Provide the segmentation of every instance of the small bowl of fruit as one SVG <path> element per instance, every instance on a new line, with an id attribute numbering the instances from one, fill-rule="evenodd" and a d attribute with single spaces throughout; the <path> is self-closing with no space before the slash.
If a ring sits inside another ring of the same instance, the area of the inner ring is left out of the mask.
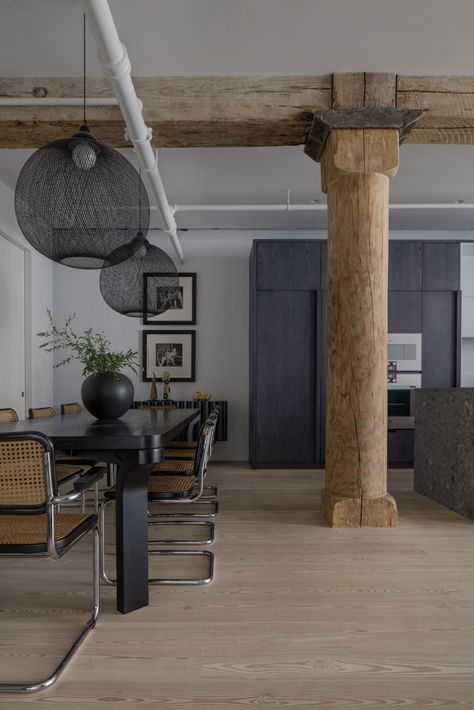
<path id="1" fill-rule="evenodd" d="M 205 392 L 205 391 L 201 390 L 197 390 L 193 395 L 193 400 L 202 401 L 208 401 L 212 399 L 212 395 Z"/>

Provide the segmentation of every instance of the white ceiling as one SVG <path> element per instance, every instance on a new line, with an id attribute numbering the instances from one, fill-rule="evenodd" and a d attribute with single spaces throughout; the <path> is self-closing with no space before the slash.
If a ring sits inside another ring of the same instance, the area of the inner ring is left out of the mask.
<path id="1" fill-rule="evenodd" d="M 137 0 L 109 0 L 122 39 L 127 46 L 135 75 L 259 74 L 323 74 L 338 71 L 391 71 L 415 74 L 474 74 L 474 1 L 466 0 L 321 0 Z M 290 189 L 293 202 L 322 201 L 318 166 L 304 156 L 302 148 L 231 149 L 161 149 L 160 167 L 170 203 L 279 203 L 286 200 L 286 189 Z M 78 0 L 0 0 L 0 74 L 4 76 L 78 76 L 81 71 L 81 6 Z M 392 186 L 391 202 L 474 202 L 474 146 L 402 146 L 400 171 Z M 184 213 L 178 216 L 179 227 L 278 228 L 324 228 L 326 220 L 325 213 Z M 392 228 L 470 229 L 474 223 L 473 211 L 393 212 L 391 220 Z M 0 178 L 12 187 L 29 151 L 0 151 Z M 90 75 L 101 74 L 90 39 L 88 57 Z"/>

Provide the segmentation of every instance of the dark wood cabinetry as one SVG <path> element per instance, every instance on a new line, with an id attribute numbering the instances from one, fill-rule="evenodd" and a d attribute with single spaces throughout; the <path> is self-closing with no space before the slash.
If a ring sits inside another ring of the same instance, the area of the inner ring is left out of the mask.
<path id="1" fill-rule="evenodd" d="M 389 291 L 418 291 L 422 290 L 422 269 L 423 259 L 422 244 L 418 242 L 389 241 Z"/>
<path id="2" fill-rule="evenodd" d="M 423 244 L 423 291 L 457 291 L 460 287 L 460 243 L 456 242 L 428 242 Z"/>
<path id="3" fill-rule="evenodd" d="M 305 240 L 257 241 L 253 245 L 251 258 L 250 327 L 250 457 L 252 466 L 316 466 L 324 464 L 326 384 L 327 264 L 327 242 Z M 459 322 L 460 243 L 391 241 L 389 245 L 389 297 L 388 330 L 394 333 L 422 333 L 423 387 L 453 387 L 459 384 L 460 327 Z M 388 431 L 388 464 L 409 465 L 413 456 L 413 430 L 399 429 Z"/>
<path id="4" fill-rule="evenodd" d="M 460 346 L 458 320 L 459 322 L 458 304 L 460 304 L 460 293 L 456 291 L 423 291 L 423 335 L 422 358 L 422 386 L 432 388 L 446 388 L 459 386 L 459 370 L 458 355 Z"/>
<path id="5" fill-rule="evenodd" d="M 298 465 L 314 463 L 320 458 L 315 435 L 316 427 L 316 381 L 318 369 L 316 350 L 317 299 L 315 291 L 259 291 L 257 295 L 255 399 L 255 424 L 256 428 L 255 449 L 255 459 L 263 464 L 292 463 Z"/>
<path id="6" fill-rule="evenodd" d="M 414 433 L 412 429 L 388 430 L 388 439 L 387 456 L 389 465 L 401 466 L 411 465 L 413 462 L 414 450 Z"/>
<path id="7" fill-rule="evenodd" d="M 389 291 L 388 304 L 388 332 L 393 333 L 417 333 L 422 332 L 422 291 Z"/>
<path id="8" fill-rule="evenodd" d="M 316 291 L 320 289 L 320 254 L 321 244 L 317 242 L 300 242 L 298 248 L 294 249 L 294 243 L 283 241 L 277 242 L 257 242 L 255 256 L 256 262 L 257 290 L 291 290 L 302 291 L 311 290 Z"/>

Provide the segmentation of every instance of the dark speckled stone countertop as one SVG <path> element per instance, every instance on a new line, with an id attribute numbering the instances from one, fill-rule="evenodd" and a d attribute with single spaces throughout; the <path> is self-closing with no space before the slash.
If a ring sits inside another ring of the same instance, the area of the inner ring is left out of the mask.
<path id="1" fill-rule="evenodd" d="M 449 389 L 417 389 L 415 396 L 415 418 L 414 473 L 415 491 L 424 495 L 454 510 L 464 516 L 474 520 L 474 388 L 451 388 Z"/>

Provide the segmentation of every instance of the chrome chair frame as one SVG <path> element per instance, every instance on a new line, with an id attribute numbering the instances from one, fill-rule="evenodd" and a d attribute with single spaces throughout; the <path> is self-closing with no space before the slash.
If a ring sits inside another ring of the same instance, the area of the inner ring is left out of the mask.
<path id="1" fill-rule="evenodd" d="M 37 431 L 12 435 L 0 435 L 0 441 L 31 440 L 38 441 L 44 448 L 45 494 L 45 503 L 47 526 L 47 551 L 38 553 L 0 553 L 0 557 L 19 558 L 34 556 L 49 557 L 58 560 L 88 533 L 89 529 L 81 533 L 69 544 L 61 549 L 57 547 L 55 535 L 55 516 L 58 506 L 64 503 L 76 501 L 83 495 L 82 489 L 59 495 L 55 471 L 54 449 L 50 441 Z M 30 694 L 49 688 L 56 682 L 83 641 L 90 631 L 95 627 L 99 612 L 100 604 L 100 550 L 97 520 L 92 530 L 93 534 L 93 605 L 91 615 L 52 673 L 46 678 L 34 682 L 0 683 L 0 694 Z"/>
<path id="2" fill-rule="evenodd" d="M 212 487 L 214 493 L 209 496 L 203 496 L 204 490 L 204 483 L 207 473 L 208 462 L 212 455 L 219 412 L 219 407 L 216 407 L 201 427 L 194 465 L 194 470 L 193 474 L 196 484 L 191 495 L 177 498 L 171 498 L 161 501 L 149 501 L 165 505 L 172 504 L 178 505 L 182 504 L 205 505 L 210 505 L 212 508 L 211 512 L 205 513 L 188 512 L 156 513 L 148 512 L 149 520 L 149 525 L 158 524 L 153 521 L 161 518 L 190 517 L 200 518 L 217 517 L 219 510 L 219 504 L 215 499 L 217 495 L 217 487 Z M 180 524 L 178 520 L 176 524 Z"/>
<path id="3" fill-rule="evenodd" d="M 209 505 L 213 506 L 213 512 L 207 514 L 185 513 L 148 513 L 149 518 L 148 525 L 156 525 L 170 524 L 178 526 L 182 525 L 199 524 L 192 521 L 175 520 L 183 516 L 200 517 L 215 517 L 218 513 L 218 501 L 199 500 L 203 494 L 205 477 L 208 463 L 211 454 L 218 414 L 208 417 L 201 429 L 193 476 L 195 481 L 191 495 L 174 498 L 167 498 L 161 502 L 165 505 L 178 504 Z M 213 580 L 214 562 L 214 557 L 212 553 L 206 550 L 161 550 L 149 549 L 149 555 L 193 557 L 198 556 L 204 556 L 208 558 L 209 563 L 207 576 L 195 579 L 191 578 L 149 578 L 149 585 L 200 585 L 209 583 Z M 106 507 L 115 500 L 111 498 L 103 503 L 100 509 L 99 518 L 100 540 L 100 571 L 102 580 L 108 584 L 115 584 L 116 580 L 111 577 L 106 570 L 105 559 L 105 513 Z M 155 545 L 170 544 L 176 545 L 185 544 L 211 544 L 214 539 L 214 525 L 209 520 L 204 523 L 211 531 L 211 536 L 205 540 L 194 541 L 162 540 L 149 540 L 149 548 Z M 159 519 L 164 517 L 173 518 L 173 521 L 164 521 Z"/>

